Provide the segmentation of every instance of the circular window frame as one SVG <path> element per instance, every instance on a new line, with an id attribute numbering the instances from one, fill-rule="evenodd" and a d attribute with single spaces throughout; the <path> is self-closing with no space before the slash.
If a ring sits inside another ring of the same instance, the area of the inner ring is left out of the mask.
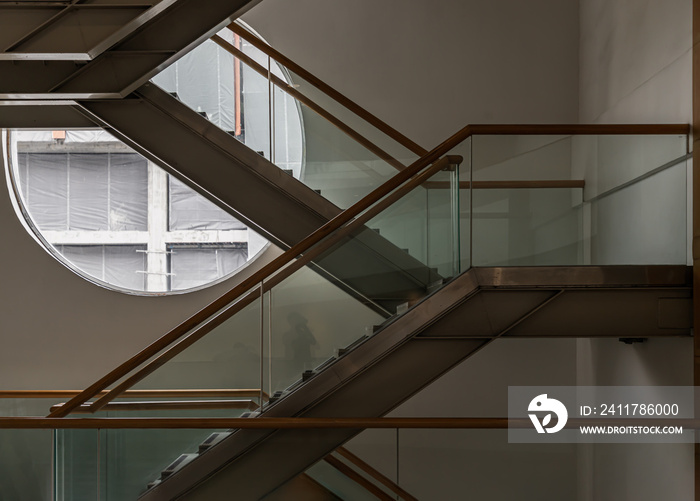
<path id="1" fill-rule="evenodd" d="M 15 160 L 16 152 L 13 147 L 12 135 L 15 130 L 48 130 L 44 128 L 36 129 L 23 128 L 19 129 L 0 129 L 3 147 L 3 159 L 9 195 L 16 214 L 25 229 L 43 249 L 47 253 L 70 271 L 89 283 L 107 290 L 128 295 L 144 297 L 154 297 L 187 294 L 199 291 L 215 286 L 231 279 L 251 266 L 264 256 L 273 244 L 267 238 L 264 246 L 244 263 L 232 272 L 200 285 L 183 289 L 159 291 L 139 290 L 124 287 L 102 280 L 79 267 L 67 258 L 51 243 L 46 238 L 33 219 L 22 195 L 19 178 L 19 165 Z M 306 149 L 306 140 L 303 114 L 299 103 L 294 100 L 298 118 L 301 144 L 299 178 L 303 179 L 305 167 Z M 275 63 L 285 79 L 291 86 L 293 81 L 288 71 L 276 62 Z M 262 40 L 259 34 L 245 23 L 240 23 L 248 30 Z M 86 129 L 75 128 L 69 130 L 105 130 L 98 127 Z M 115 137 L 115 142 L 122 142 Z M 157 168 L 163 168 L 154 163 Z M 93 244 L 97 245 L 109 245 L 107 244 Z"/>

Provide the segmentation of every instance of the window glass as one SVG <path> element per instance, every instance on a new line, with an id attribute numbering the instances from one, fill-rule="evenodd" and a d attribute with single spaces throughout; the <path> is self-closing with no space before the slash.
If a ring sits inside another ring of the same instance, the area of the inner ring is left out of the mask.
<path id="1" fill-rule="evenodd" d="M 146 246 L 130 245 L 60 245 L 56 248 L 64 257 L 78 268 L 101 281 L 129 290 L 144 290 L 146 286 Z"/>
<path id="2" fill-rule="evenodd" d="M 229 214 L 172 176 L 169 176 L 169 226 L 171 231 L 178 230 L 225 230 L 243 229 L 247 227 Z"/>
<path id="3" fill-rule="evenodd" d="M 22 214 L 31 229 L 50 252 L 58 253 L 62 262 L 91 280 L 122 291 L 159 293 L 199 288 L 232 274 L 266 246 L 266 241 L 240 221 L 103 130 L 21 130 L 7 131 L 10 148 L 7 165 Z M 153 81 L 248 146 L 270 158 L 269 119 L 271 113 L 268 81 L 250 69 L 235 62 L 232 55 L 212 42 L 206 42 L 158 74 Z M 291 99 L 278 99 L 275 113 L 279 114 L 275 155 L 281 168 L 290 169 L 295 177 L 301 177 L 303 148 L 301 115 Z M 219 35 L 252 54 L 253 48 L 235 38 L 231 32 L 224 30 Z M 281 78 L 287 78 L 276 65 L 271 71 Z"/>
<path id="4" fill-rule="evenodd" d="M 67 155 L 62 155 L 31 153 L 24 154 L 20 153 L 19 157 L 20 165 L 20 172 L 23 176 L 21 181 L 27 207 L 38 228 L 43 231 L 56 230 L 68 230 L 68 208 L 67 204 L 68 192 L 68 176 Z"/>
<path id="5" fill-rule="evenodd" d="M 229 274 L 246 262 L 247 258 L 247 246 L 231 247 L 217 247 L 193 248 L 172 246 L 170 254 L 170 277 L 172 290 L 178 290 L 196 287 L 210 281 L 216 277 Z"/>
<path id="6" fill-rule="evenodd" d="M 131 154 L 109 154 L 109 213 L 110 231 L 146 231 L 148 223 L 147 219 L 148 205 L 148 178 L 147 161 L 139 155 Z"/>

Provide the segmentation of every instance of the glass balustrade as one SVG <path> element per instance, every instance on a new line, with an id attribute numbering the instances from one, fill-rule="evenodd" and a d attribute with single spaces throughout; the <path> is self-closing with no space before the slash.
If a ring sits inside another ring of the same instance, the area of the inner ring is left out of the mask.
<path id="1" fill-rule="evenodd" d="M 462 259 L 474 266 L 554 266 L 630 264 L 685 264 L 687 259 L 687 137 L 683 135 L 578 135 L 574 136 L 528 135 L 474 135 L 472 139 L 472 172 L 462 169 L 461 186 L 462 214 L 470 213 L 470 253 L 462 246 Z"/>
<path id="2" fill-rule="evenodd" d="M 225 28 L 212 40 L 206 42 L 153 79 L 154 83 L 279 167 L 303 182 L 339 207 L 347 208 L 418 158 L 419 156 L 295 73 L 268 56 L 244 39 Z"/>
<path id="3" fill-rule="evenodd" d="M 103 501 L 135 499 L 151 485 L 164 479 L 228 433 L 225 429 L 60 429 L 54 431 L 55 501 L 71 501 L 79 499 L 99 499 Z M 166 417 L 229 418 L 240 417 L 246 409 L 220 404 L 223 408 L 170 410 L 166 408 L 147 410 L 103 410 L 89 417 L 111 418 Z M 135 405 L 141 402 L 131 402 Z"/>
<path id="4" fill-rule="evenodd" d="M 53 488 L 52 479 L 53 448 L 54 444 L 52 430 L 36 429 L 4 429 L 0 430 L 0 499 L 14 500 L 29 499 L 40 501 L 47 501 L 51 499 Z M 44 417 L 50 406 L 59 403 L 63 399 L 47 398 L 0 398 L 0 417 Z"/>
<path id="5" fill-rule="evenodd" d="M 262 410 L 302 387 L 304 382 L 416 305 L 450 279 L 474 266 L 561 266 L 615 264 L 684 264 L 687 258 L 686 219 L 687 164 L 684 136 L 476 136 L 469 138 L 449 153 L 464 156 L 459 168 L 456 161 L 445 162 L 429 176 L 417 180 L 413 188 L 378 201 L 374 211 L 363 212 L 242 295 L 195 335 L 198 341 L 190 343 L 139 382 L 136 388 L 247 388 L 259 395 L 250 411 Z M 427 495 L 430 482 L 418 483 L 420 459 L 430 457 L 439 470 L 453 472 L 453 464 L 474 464 L 467 446 L 451 452 L 452 441 L 473 441 L 494 433 L 394 430 L 395 437 L 383 436 L 387 444 L 399 442 L 396 465 L 374 467 L 419 499 Z M 358 485 L 346 468 L 324 462 L 307 471 L 310 478 L 332 492 L 358 492 Z M 631 162 L 627 178 L 602 182 L 610 162 L 619 162 L 617 149 L 643 144 L 648 153 Z M 110 439 L 89 432 L 74 437 L 93 449 L 122 439 Z M 191 444 L 174 444 L 158 467 L 195 446 Z M 368 249 L 381 260 L 348 260 Z M 151 469 L 134 466 L 134 477 L 153 477 Z M 90 479 L 107 466 L 85 466 Z M 345 269 L 333 262 L 348 263 L 342 277 L 325 271 Z M 594 143 L 598 152 L 593 159 L 588 148 Z M 606 254 L 606 247 L 616 247 L 617 255 Z M 640 248 L 652 249 L 652 253 L 638 254 Z M 366 445 L 352 449 L 359 454 Z M 521 485 L 531 487 L 526 478 Z"/>

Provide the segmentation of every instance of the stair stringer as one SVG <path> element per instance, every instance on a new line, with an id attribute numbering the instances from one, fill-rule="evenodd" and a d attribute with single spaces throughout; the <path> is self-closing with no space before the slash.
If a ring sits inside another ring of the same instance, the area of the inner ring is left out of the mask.
<path id="1" fill-rule="evenodd" d="M 472 269 L 458 277 L 400 317 L 392 321 L 376 334 L 265 411 L 264 417 L 377 417 L 385 414 L 496 338 L 509 335 L 517 328 L 555 308 L 564 291 L 585 291 L 592 295 L 600 292 L 623 291 L 628 305 L 633 305 L 637 298 L 643 306 L 673 297 L 690 307 L 692 284 L 688 268 L 684 266 L 592 267 L 509 268 Z M 215 499 L 224 492 L 235 492 L 239 500 L 259 499 L 298 474 L 362 430 L 319 429 L 314 430 L 239 430 L 141 497 L 142 501 L 181 499 L 189 501 Z M 606 301 L 592 301 L 586 314 L 602 324 L 632 318 L 640 308 L 618 308 L 620 319 L 612 318 Z M 500 291 L 509 307 L 500 309 L 496 303 L 478 305 L 483 292 Z M 685 325 L 668 329 L 660 325 L 654 336 L 685 336 L 690 334 L 689 318 Z M 454 318 L 475 323 L 480 328 L 463 330 L 457 335 L 454 329 Z M 573 337 L 567 326 L 560 325 L 560 337 Z M 514 302 L 514 292 L 527 294 Z M 624 337 L 624 331 L 614 335 Z"/>
<path id="2" fill-rule="evenodd" d="M 207 198 L 282 248 L 292 247 L 343 211 L 305 185 L 155 85 L 148 82 L 127 99 L 82 101 L 74 108 L 97 125 L 105 129 Z M 441 278 L 435 271 L 369 228 L 362 227 L 315 260 L 317 270 L 346 291 L 356 291 L 353 295 L 366 298 L 392 312 L 396 305 L 423 295 L 428 285 Z"/>

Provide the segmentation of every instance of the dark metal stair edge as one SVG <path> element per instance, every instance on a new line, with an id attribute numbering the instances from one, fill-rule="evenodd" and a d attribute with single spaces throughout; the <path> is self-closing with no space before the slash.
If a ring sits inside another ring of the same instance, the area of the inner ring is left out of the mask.
<path id="1" fill-rule="evenodd" d="M 179 0 L 162 0 L 157 2 L 133 19 L 128 22 L 109 36 L 87 51 L 90 59 L 94 59 L 103 53 L 111 49 L 131 36 L 138 30 L 142 29 L 146 24 L 160 15 L 173 6 Z"/>
<path id="2" fill-rule="evenodd" d="M 284 195 L 294 202 L 317 214 L 318 218 L 327 221 L 340 214 L 342 210 L 312 189 L 248 147 L 244 145 L 227 133 L 154 84 L 149 82 L 137 89 L 134 94 L 167 115 L 175 119 L 180 123 L 205 139 L 226 155 L 241 164 L 247 166 L 254 174 L 275 187 Z M 424 271 L 427 277 L 414 277 L 415 282 L 425 285 L 430 281 L 430 272 L 428 267 L 418 260 L 405 252 L 397 252 L 397 247 L 384 238 L 370 231 L 364 231 L 353 235 L 353 239 L 363 244 L 386 262 L 409 276 L 413 276 L 412 270 Z M 392 253 L 391 259 L 377 250 L 386 250 Z"/>
<path id="3" fill-rule="evenodd" d="M 280 441 L 264 440 L 240 460 L 245 461 L 239 466 L 250 470 L 250 460 L 260 468 L 261 456 L 265 465 L 269 463 L 271 457 L 275 457 L 271 451 L 286 443 L 304 444 L 308 442 L 310 448 L 299 449 L 298 453 L 310 456 L 303 458 L 303 463 L 296 464 L 283 473 L 278 469 L 269 472 L 276 478 L 266 483 L 258 482 L 253 485 L 246 485 L 246 489 L 265 489 L 252 496 L 240 492 L 240 500 L 258 499 L 277 486 L 285 482 L 313 464 L 319 459 L 346 442 L 363 430 L 337 429 L 326 429 L 322 430 L 278 430 L 276 434 Z M 433 364 L 429 367 L 431 375 L 421 380 L 420 384 L 399 389 L 400 397 L 392 400 L 379 411 L 365 412 L 364 415 L 380 416 L 386 414 L 449 370 L 480 350 L 491 341 L 482 340 L 455 340 L 426 343 L 442 352 L 444 358 L 450 358 L 449 363 Z M 208 481 L 231 483 L 226 470 L 240 474 L 240 470 L 236 469 L 236 462 L 224 465 L 218 475 L 207 477 L 203 483 L 188 486 L 186 491 L 174 495 L 173 499 L 190 499 L 189 494 L 194 494 L 196 499 L 211 499 L 201 495 L 200 487 L 207 491 L 211 486 Z M 415 357 L 416 348 L 420 345 L 420 352 L 425 353 L 426 341 L 412 341 L 404 344 L 402 348 L 393 353 L 404 360 Z M 304 417 L 334 417 L 333 402 L 325 401 L 320 403 L 325 409 L 311 409 Z M 347 395 L 344 390 L 349 386 L 345 386 L 331 396 L 342 401 Z M 282 464 L 290 457 L 276 458 Z M 240 477 L 233 485 L 242 486 Z M 294 460 L 301 461 L 295 452 Z M 445 343 L 452 344 L 451 348 L 447 348 Z M 321 439 L 326 445 L 319 445 Z M 243 477 L 251 475 L 249 471 Z M 366 381 L 359 384 L 366 386 Z M 361 392 L 366 395 L 366 388 Z M 372 374 L 365 377 L 372 378 Z"/>
<path id="4" fill-rule="evenodd" d="M 95 123 L 97 127 L 103 128 L 143 156 L 152 161 L 172 175 L 184 182 L 190 187 L 219 207 L 231 214 L 280 247 L 285 249 L 297 242 L 287 242 L 277 237 L 250 219 L 242 212 L 233 208 L 227 203 L 197 182 L 191 179 L 166 160 L 151 152 L 129 136 L 115 127 L 109 122 L 103 120 L 91 107 L 97 101 L 80 101 L 75 108 Z M 295 204 L 306 208 L 310 208 L 298 199 L 287 196 L 285 191 L 273 182 L 254 173 L 266 160 L 255 153 L 251 158 L 252 165 L 239 162 L 249 170 L 249 174 L 261 178 L 262 182 L 273 185 L 278 189 L 280 194 Z M 317 223 L 318 227 L 329 219 L 311 209 L 317 216 Z M 193 119 L 201 120 L 212 126 L 209 122 L 190 109 Z M 227 157 L 232 158 L 231 153 L 216 146 L 217 150 Z M 113 106 L 120 106 L 122 102 L 114 101 Z M 236 141 L 236 139 L 229 136 L 229 140 Z M 201 137 L 208 139 L 205 135 Z M 339 208 L 336 214 L 340 213 Z"/>
<path id="5" fill-rule="evenodd" d="M 97 124 L 109 130 L 128 145 L 182 180 L 223 209 L 235 213 L 239 219 L 283 248 L 295 244 L 339 213 L 339 209 L 299 181 L 290 176 L 171 96 L 150 83 L 143 94 L 150 97 L 136 97 L 118 101 L 81 101 L 77 107 Z M 335 253 L 355 255 L 374 265 L 373 272 L 388 277 L 382 284 L 389 284 L 401 297 L 414 295 L 422 286 L 419 275 L 431 276 L 429 268 L 394 245 L 370 231 L 363 231 Z M 348 261 L 340 258 L 340 254 L 328 259 L 335 267 L 322 266 L 351 287 L 375 302 L 381 301 L 385 310 L 390 310 L 394 300 L 392 296 L 386 301 L 384 291 L 371 281 L 365 282 L 363 276 L 343 275 L 342 268 Z M 190 144 L 189 155 L 179 164 L 177 154 L 168 150 L 164 153 L 158 149 L 164 147 L 161 142 L 147 139 L 145 122 L 149 122 L 149 127 L 165 126 L 165 131 Z M 190 163 L 194 147 L 201 149 L 209 168 L 203 172 L 181 167 Z M 252 192 L 271 197 L 269 207 L 260 209 L 252 219 L 245 216 L 255 202 Z M 296 228 L 280 224 L 275 214 L 281 211 L 295 219 Z M 230 181 L 225 189 L 217 189 L 214 179 L 222 177 Z M 247 184 L 249 193 L 244 197 L 234 197 L 234 191 Z M 225 167 L 235 163 L 236 168 L 226 173 Z M 256 171 L 268 172 L 264 177 Z M 351 282 L 352 278 L 360 278 L 356 283 Z M 136 123 L 128 120 L 132 114 Z"/>
<path id="6" fill-rule="evenodd" d="M 24 103 L 20 101 L 0 105 L 0 128 L 12 129 L 17 128 L 32 128 L 61 129 L 96 127 L 94 121 L 89 119 L 71 104 L 49 105 Z"/>
<path id="7" fill-rule="evenodd" d="M 471 269 L 453 281 L 392 323 L 333 364 L 263 413 L 264 417 L 298 416 L 306 412 L 394 352 L 459 304 L 470 299 L 478 290 L 475 274 Z M 280 430 L 239 430 L 221 442 L 204 456 L 193 462 L 139 498 L 144 501 L 164 499 L 157 494 L 167 488 L 168 499 L 173 499 L 194 488 L 264 441 L 272 438 Z M 428 314 L 417 312 L 423 308 L 438 309 L 437 313 Z M 440 291 L 455 298 L 451 303 L 440 296 Z M 193 476 L 198 477 L 195 482 L 190 481 Z"/>
<path id="8" fill-rule="evenodd" d="M 262 0 L 238 0 L 231 11 L 232 0 L 221 0 L 207 1 L 207 9 L 202 9 L 201 2 L 189 0 L 177 2 L 146 23 L 146 25 L 138 29 L 93 60 L 83 71 L 77 71 L 68 79 L 60 83 L 56 92 L 61 93 L 90 93 L 90 81 L 92 72 L 106 72 L 112 69 L 113 61 L 120 56 L 120 52 L 143 51 L 141 44 L 146 44 L 146 51 L 154 49 L 162 49 L 162 32 L 170 32 L 184 26 L 188 32 L 184 40 L 178 35 L 177 46 L 171 55 L 161 60 L 157 66 L 139 75 L 132 75 L 132 80 L 122 88 L 115 89 L 123 98 L 154 76 L 159 72 L 185 55 L 258 4 Z M 184 21 L 193 19 L 192 12 L 197 12 L 197 18 L 206 17 L 207 21 L 200 20 L 197 24 L 207 26 L 206 31 L 195 32 L 196 28 L 192 28 Z M 153 38 L 161 40 L 160 44 L 154 44 Z"/>
<path id="9" fill-rule="evenodd" d="M 276 165 L 239 141 L 187 106 L 151 82 L 148 82 L 135 90 L 134 94 L 163 113 L 175 119 L 180 123 L 205 139 L 225 154 L 241 164 L 248 166 L 252 173 L 278 188 L 287 197 L 317 213 L 320 217 L 328 220 L 339 214 L 342 210 L 295 178 L 287 174 Z"/>

